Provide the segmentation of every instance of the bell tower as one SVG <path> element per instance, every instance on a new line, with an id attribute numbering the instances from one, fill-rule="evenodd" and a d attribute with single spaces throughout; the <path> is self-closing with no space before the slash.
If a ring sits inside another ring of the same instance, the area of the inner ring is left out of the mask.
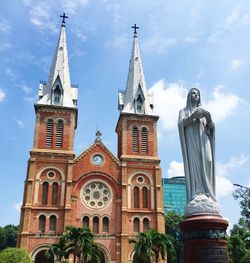
<path id="1" fill-rule="evenodd" d="M 139 232 L 143 232 L 152 227 L 162 233 L 165 229 L 161 179 L 161 171 L 157 148 L 157 122 L 159 117 L 154 113 L 153 100 L 152 95 L 148 94 L 146 86 L 138 43 L 137 28 L 136 23 L 132 28 L 134 29 L 133 46 L 131 55 L 127 82 L 125 91 L 119 92 L 118 99 L 118 107 L 120 114 L 117 125 L 116 130 L 118 137 L 118 157 L 121 163 L 122 183 L 122 196 L 121 223 L 122 227 L 121 232 L 121 262 L 133 262 L 132 248 L 128 242 L 129 238 L 136 236 Z"/>
<path id="2" fill-rule="evenodd" d="M 74 143 L 74 135 L 77 124 L 77 104 L 78 90 L 71 85 L 66 38 L 65 23 L 67 16 L 63 13 L 59 38 L 49 75 L 48 82 L 40 82 L 38 95 L 39 99 L 34 106 L 36 118 L 33 147 L 30 152 L 24 190 L 23 203 L 21 208 L 20 229 L 20 233 L 18 241 L 18 246 L 25 249 L 33 256 L 33 251 L 40 253 L 44 252 L 49 243 L 55 242 L 58 235 L 62 233 L 65 225 L 71 224 L 71 206 L 72 170 L 73 161 L 75 156 L 73 147 Z"/>

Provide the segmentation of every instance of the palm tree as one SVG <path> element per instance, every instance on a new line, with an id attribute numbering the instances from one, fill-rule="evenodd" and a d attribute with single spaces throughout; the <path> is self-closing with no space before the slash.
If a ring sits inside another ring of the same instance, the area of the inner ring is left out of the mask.
<path id="1" fill-rule="evenodd" d="M 140 263 L 149 263 L 151 262 L 151 258 L 153 254 L 152 251 L 152 242 L 148 232 L 139 233 L 139 234 L 137 239 L 130 239 L 129 242 L 130 243 L 133 245 L 134 251 L 135 252 L 134 256 L 139 262 Z"/>
<path id="2" fill-rule="evenodd" d="M 94 242 L 94 236 L 91 232 L 89 228 L 85 227 L 84 228 L 72 226 L 68 226 L 67 225 L 66 230 L 63 234 L 63 236 L 67 242 L 67 252 L 73 254 L 73 262 L 75 263 L 76 262 L 76 258 L 78 258 L 80 263 L 81 262 L 85 263 L 94 262 L 99 263 L 100 261 L 100 249 L 98 245 Z"/>
<path id="3" fill-rule="evenodd" d="M 152 251 L 154 252 L 155 256 L 155 263 L 158 263 L 160 257 L 160 255 L 162 259 L 165 259 L 166 257 L 167 252 L 167 248 L 171 245 L 169 240 L 166 235 L 157 231 L 153 229 L 149 229 L 147 234 L 148 234 L 151 240 L 152 246 Z"/>
<path id="4" fill-rule="evenodd" d="M 46 253 L 46 255 L 48 258 L 52 257 L 52 258 L 56 257 L 61 263 L 61 261 L 65 261 L 66 258 L 68 258 L 68 254 L 67 249 L 66 242 L 65 238 L 61 237 L 60 238 L 58 243 L 56 243 L 52 244 L 49 248 Z"/>

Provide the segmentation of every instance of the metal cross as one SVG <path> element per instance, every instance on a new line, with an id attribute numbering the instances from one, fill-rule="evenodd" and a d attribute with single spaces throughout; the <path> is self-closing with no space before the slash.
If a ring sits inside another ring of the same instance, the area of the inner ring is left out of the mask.
<path id="1" fill-rule="evenodd" d="M 140 28 L 136 26 L 136 24 L 133 25 L 135 26 L 132 26 L 130 27 L 134 29 L 134 35 L 137 35 L 137 29 L 138 29 Z"/>
<path id="2" fill-rule="evenodd" d="M 101 139 L 102 133 L 98 130 L 95 135 L 96 135 L 96 141 L 100 141 Z"/>
<path id="3" fill-rule="evenodd" d="M 65 13 L 62 14 L 64 15 L 60 15 L 61 18 L 63 18 L 62 23 L 62 25 L 65 25 L 65 19 L 69 17 L 65 15 Z"/>

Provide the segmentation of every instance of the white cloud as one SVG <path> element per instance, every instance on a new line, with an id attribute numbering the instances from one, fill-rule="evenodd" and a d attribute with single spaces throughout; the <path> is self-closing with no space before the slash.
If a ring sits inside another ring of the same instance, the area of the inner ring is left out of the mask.
<path id="1" fill-rule="evenodd" d="M 245 61 L 243 60 L 245 59 L 234 59 L 231 61 L 230 70 L 238 69 L 243 66 Z"/>
<path id="2" fill-rule="evenodd" d="M 242 12 L 241 8 L 239 6 L 235 6 L 230 15 L 226 18 L 225 23 L 224 25 L 226 29 L 230 30 L 236 28 L 242 27 L 244 26 L 248 26 L 250 23 L 250 15 Z"/>
<path id="3" fill-rule="evenodd" d="M 223 176 L 223 177 L 227 176 L 230 170 L 234 168 L 236 168 L 244 164 L 250 160 L 250 155 L 241 154 L 240 156 L 232 157 L 229 161 L 228 163 L 224 163 L 224 164 L 219 162 L 217 163 L 216 170 L 218 176 Z"/>
<path id="4" fill-rule="evenodd" d="M 2 89 L 0 87 L 0 102 L 3 102 L 6 97 L 6 92 Z"/>
<path id="5" fill-rule="evenodd" d="M 0 51 L 4 51 L 9 49 L 13 47 L 13 45 L 7 42 L 0 42 Z"/>
<path id="6" fill-rule="evenodd" d="M 229 92 L 224 86 L 220 85 L 219 85 L 214 88 L 212 95 L 212 100 L 209 101 L 202 104 L 206 105 L 205 106 L 210 112 L 214 121 L 217 123 L 226 119 L 231 116 L 236 115 L 239 106 L 243 100 L 239 97 Z"/>
<path id="7" fill-rule="evenodd" d="M 229 195 L 231 195 L 234 189 L 233 183 L 227 178 L 226 178 L 229 173 L 231 170 L 241 166 L 250 160 L 250 155 L 246 155 L 242 154 L 242 155 L 234 157 L 232 157 L 229 161 L 229 162 L 223 164 L 219 162 L 216 165 L 216 190 L 217 196 L 218 198 L 223 197 Z"/>
<path id="8" fill-rule="evenodd" d="M 5 71 L 6 75 L 12 79 L 13 80 L 15 80 L 17 76 L 17 74 L 10 68 L 6 68 Z"/>
<path id="9" fill-rule="evenodd" d="M 153 52 L 159 54 L 165 53 L 169 47 L 174 45 L 177 43 L 177 39 L 173 37 L 164 38 L 163 36 L 152 36 L 151 38 L 147 39 L 143 42 L 142 43 L 142 49 L 149 52 Z"/>
<path id="10" fill-rule="evenodd" d="M 84 6 L 88 4 L 88 0 L 62 0 L 61 3 L 62 6 L 66 13 L 75 14 L 78 8 L 82 6 Z"/>
<path id="11" fill-rule="evenodd" d="M 22 90 L 23 90 L 25 94 L 31 94 L 33 91 L 33 89 L 28 86 L 24 83 L 23 82 L 20 86 Z"/>
<path id="12" fill-rule="evenodd" d="M 160 117 L 160 122 L 164 130 L 172 130 L 177 129 L 177 126 L 179 110 L 185 107 L 186 103 L 186 98 L 188 91 L 184 86 L 183 82 L 176 83 L 172 83 L 166 84 L 163 79 L 154 84 L 149 90 L 149 92 L 154 94 L 154 103 L 156 112 Z M 238 113 L 238 108 L 244 101 L 243 99 L 231 93 L 222 85 L 217 85 L 213 90 L 212 95 L 212 99 L 206 101 L 202 99 L 202 103 L 210 112 L 214 121 L 217 123 L 222 121 Z"/>
<path id="13" fill-rule="evenodd" d="M 1 20 L 0 21 L 0 31 L 4 33 L 10 33 L 12 28 L 12 27 L 9 22 L 10 21 L 5 20 L 7 19 L 3 19 Z"/>
<path id="14" fill-rule="evenodd" d="M 122 35 L 120 35 L 109 41 L 103 46 L 106 48 L 112 47 L 117 48 L 124 48 L 128 46 L 129 40 L 128 35 L 124 34 Z"/>
<path id="15" fill-rule="evenodd" d="M 224 177 L 220 176 L 216 176 L 216 196 L 219 200 L 220 197 L 224 197 L 232 194 L 234 187 L 231 181 Z"/>
<path id="16" fill-rule="evenodd" d="M 15 119 L 16 122 L 18 127 L 21 128 L 25 127 L 24 126 L 24 123 L 19 119 Z"/>
<path id="17" fill-rule="evenodd" d="M 20 212 L 22 204 L 21 200 L 20 202 L 14 203 L 12 206 L 19 212 Z"/>
<path id="18" fill-rule="evenodd" d="M 187 91 L 184 87 L 182 83 L 174 83 L 166 84 L 163 79 L 154 84 L 149 90 L 150 93 L 153 93 L 154 97 L 154 103 L 156 112 L 160 117 L 160 122 L 164 130 L 173 130 L 177 128 L 179 110 L 185 106 L 186 102 L 186 97 Z"/>
<path id="19" fill-rule="evenodd" d="M 87 38 L 81 30 L 74 28 L 76 29 L 72 29 L 72 32 L 74 32 L 76 36 L 81 42 L 85 42 L 86 38 Z"/>
<path id="20" fill-rule="evenodd" d="M 169 166 L 168 171 L 168 176 L 169 178 L 179 176 L 184 176 L 184 167 L 182 162 L 172 161 Z"/>

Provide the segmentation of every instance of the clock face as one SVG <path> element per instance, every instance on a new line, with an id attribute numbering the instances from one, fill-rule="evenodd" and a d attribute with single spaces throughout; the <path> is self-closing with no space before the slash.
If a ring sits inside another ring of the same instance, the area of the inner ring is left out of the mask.
<path id="1" fill-rule="evenodd" d="M 97 154 L 92 157 L 92 162 L 96 165 L 102 165 L 103 163 L 103 157 L 99 154 Z"/>

